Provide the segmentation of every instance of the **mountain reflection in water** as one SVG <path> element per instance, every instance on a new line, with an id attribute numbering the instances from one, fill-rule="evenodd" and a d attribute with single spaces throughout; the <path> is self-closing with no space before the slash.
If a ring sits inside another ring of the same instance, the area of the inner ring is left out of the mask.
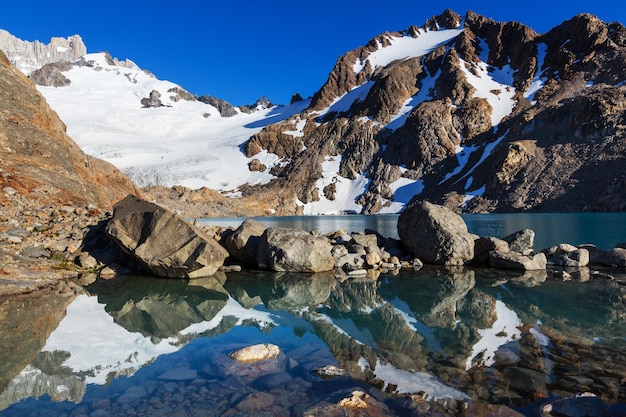
<path id="1" fill-rule="evenodd" d="M 519 274 L 489 270 L 426 268 L 420 271 L 383 275 L 376 281 L 358 280 L 337 281 L 331 273 L 307 274 L 251 272 L 219 274 L 214 277 L 189 281 L 126 277 L 93 283 L 67 307 L 67 314 L 45 340 L 25 368 L 23 354 L 6 358 L 1 380 L 8 381 L 0 397 L 0 415 L 88 415 L 101 409 L 109 415 L 220 415 L 227 412 L 236 415 L 303 415 L 317 410 L 324 404 L 334 404 L 357 388 L 369 394 L 387 415 L 409 415 L 416 402 L 405 394 L 420 394 L 420 398 L 439 401 L 440 407 L 453 407 L 455 401 L 477 400 L 525 409 L 538 399 L 554 395 L 565 396 L 592 391 L 609 404 L 626 402 L 626 275 L 614 274 L 614 281 L 556 282 L 541 274 Z M 275 343 L 285 355 L 265 366 L 236 365 L 227 355 L 234 350 L 257 343 Z M 319 377 L 313 370 L 329 365 L 341 367 L 347 375 L 326 379 Z M 61 316 L 67 303 L 57 303 Z M 248 409 L 251 397 L 256 408 Z"/>

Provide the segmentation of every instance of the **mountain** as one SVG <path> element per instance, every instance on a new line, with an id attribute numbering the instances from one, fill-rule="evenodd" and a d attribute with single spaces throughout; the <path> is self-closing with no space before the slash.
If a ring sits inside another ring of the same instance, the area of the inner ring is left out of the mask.
<path id="1" fill-rule="evenodd" d="M 115 202 L 130 193 L 139 192 L 134 186 L 131 181 L 111 164 L 85 154 L 66 133 L 64 124 L 49 106 L 30 80 L 10 63 L 4 54 L 0 52 L 0 143 L 2 150 L 0 154 L 0 187 L 4 192 L 0 194 L 0 204 L 4 207 L 3 214 L 11 220 L 11 210 L 23 211 L 20 204 L 25 202 L 34 207 L 55 206 L 72 203 L 86 206 L 93 203 L 102 209 L 111 209 Z"/>
<path id="2" fill-rule="evenodd" d="M 308 110 L 276 125 L 269 126 L 246 142 L 243 149 L 248 157 L 264 151 L 278 155 L 284 162 L 271 171 L 278 179 L 259 188 L 247 188 L 246 192 L 295 192 L 306 213 L 334 212 L 346 209 L 366 213 L 398 212 L 414 196 L 472 212 L 511 211 L 617 211 L 626 209 L 626 196 L 620 191 L 626 183 L 624 120 L 626 29 L 619 23 L 607 24 L 590 15 L 579 15 L 542 35 L 519 23 L 499 23 L 470 12 L 463 18 L 449 10 L 422 25 L 402 32 L 384 34 L 339 59 L 324 86 L 314 95 Z"/>
<path id="3" fill-rule="evenodd" d="M 242 184 L 254 185 L 267 183 L 274 177 L 267 172 L 252 171 L 248 168 L 253 160 L 260 165 L 270 167 L 279 162 L 277 156 L 266 153 L 248 159 L 240 150 L 241 144 L 268 124 L 280 121 L 306 108 L 308 101 L 299 101 L 289 106 L 274 106 L 264 97 L 251 105 L 236 107 L 218 98 L 207 96 L 197 97 L 176 84 L 158 79 L 148 71 L 143 70 L 130 61 L 118 61 L 105 52 L 84 54 L 76 59 L 49 62 L 38 69 L 30 71 L 30 78 L 38 84 L 38 89 L 67 125 L 67 132 L 86 153 L 108 161 L 123 171 L 140 187 L 181 185 L 193 189 L 203 189 L 197 196 L 203 200 L 217 201 L 221 207 L 232 202 L 225 197 L 241 196 L 237 188 Z M 256 202 L 246 205 L 238 198 L 236 206 L 246 206 L 235 214 L 244 212 L 273 213 L 279 204 L 255 208 Z M 20 50 L 11 52 L 16 63 L 21 62 Z M 13 43 L 3 43 L 0 37 L 0 48 L 11 50 Z M 209 215 L 216 209 L 207 207 L 204 211 Z"/>
<path id="4" fill-rule="evenodd" d="M 149 193 L 195 215 L 254 214 L 392 213 L 401 211 L 412 198 L 426 199 L 468 212 L 519 211 L 626 211 L 626 197 L 620 190 L 626 185 L 624 125 L 626 30 L 620 23 L 604 23 L 592 15 L 580 14 L 543 34 L 516 22 L 503 23 L 469 12 L 463 17 L 448 9 L 419 26 L 380 35 L 338 59 L 325 84 L 309 100 L 295 100 L 284 108 L 260 100 L 256 105 L 236 107 L 214 97 L 195 97 L 173 83 L 159 80 L 139 68 L 122 66 L 104 53 L 86 55 L 72 62 L 53 64 L 30 76 L 45 85 L 38 88 L 68 125 L 68 132 L 86 152 L 115 164 L 141 186 L 184 186 L 171 188 L 150 188 Z"/>

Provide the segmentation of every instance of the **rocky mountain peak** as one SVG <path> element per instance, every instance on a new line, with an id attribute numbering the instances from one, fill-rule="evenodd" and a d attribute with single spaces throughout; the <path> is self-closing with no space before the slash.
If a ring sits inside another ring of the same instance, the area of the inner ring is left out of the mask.
<path id="1" fill-rule="evenodd" d="M 239 107 L 242 112 L 247 113 L 251 113 L 256 111 L 260 111 L 266 109 L 268 109 L 274 106 L 269 100 L 266 96 L 265 96 L 255 100 L 257 101 L 253 104 L 241 106 Z"/>
<path id="2" fill-rule="evenodd" d="M 331 207 L 334 201 L 345 199 L 340 187 L 365 187 L 353 193 L 359 212 L 370 213 L 400 210 L 414 195 L 470 211 L 555 209 L 562 202 L 568 203 L 557 210 L 620 210 L 626 203 L 611 185 L 602 201 L 574 197 L 591 193 L 599 186 L 596 161 L 604 161 L 618 184 L 623 184 L 624 170 L 617 168 L 626 147 L 621 97 L 625 92 L 626 30 L 620 23 L 607 24 L 590 15 L 578 15 L 543 35 L 518 22 L 498 22 L 470 11 L 463 18 L 448 9 L 419 28 L 414 26 L 403 32 L 381 34 L 363 46 L 340 57 L 322 88 L 315 94 L 307 111 L 282 123 L 269 126 L 249 140 L 243 148 L 249 158 L 264 149 L 283 159 L 271 172 L 278 177 L 273 183 L 247 193 L 267 192 L 274 187 L 297 190 L 297 200 L 306 207 Z M 421 55 L 407 56 L 399 44 L 406 45 L 413 40 Z M 375 54 L 384 48 L 389 56 L 396 47 L 397 59 L 379 60 Z M 291 135 L 298 125 L 302 127 L 298 136 Z"/>
<path id="3" fill-rule="evenodd" d="M 450 9 L 447 9 L 441 14 L 428 19 L 422 27 L 425 30 L 433 30 L 450 29 L 454 29 L 460 26 L 463 19 L 460 15 Z"/>
<path id="4" fill-rule="evenodd" d="M 27 75 L 46 64 L 51 63 L 65 61 L 74 61 L 87 53 L 87 49 L 82 39 L 79 35 L 74 35 L 67 38 L 53 37 L 48 44 L 44 44 L 38 41 L 31 42 L 22 40 L 14 36 L 8 32 L 0 29 L 0 50 L 4 51 L 11 63 Z"/>

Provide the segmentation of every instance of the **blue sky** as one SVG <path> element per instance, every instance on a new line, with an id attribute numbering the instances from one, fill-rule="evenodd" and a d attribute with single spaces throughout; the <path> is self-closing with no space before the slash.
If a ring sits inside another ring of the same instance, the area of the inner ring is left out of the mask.
<path id="1" fill-rule="evenodd" d="M 39 40 L 47 43 L 51 37 L 81 34 L 90 52 L 107 51 L 119 59 L 129 58 L 158 77 L 177 83 L 195 94 L 207 94 L 224 99 L 235 105 L 250 104 L 263 95 L 275 103 L 286 104 L 295 91 L 306 97 L 312 95 L 325 81 L 337 58 L 350 50 L 366 44 L 368 40 L 382 32 L 406 29 L 410 25 L 422 25 L 425 20 L 449 8 L 463 15 L 469 9 L 498 21 L 519 21 L 542 33 L 579 13 L 593 13 L 608 22 L 626 22 L 626 2 L 614 0 L 524 1 L 433 1 L 429 3 L 413 0 L 375 1 L 337 1 L 321 0 L 310 2 L 240 0 L 236 2 L 184 0 L 172 1 L 122 1 L 90 2 L 71 0 L 60 2 L 33 0 L 24 3 L 7 1 L 0 13 L 0 27 L 25 40 Z"/>

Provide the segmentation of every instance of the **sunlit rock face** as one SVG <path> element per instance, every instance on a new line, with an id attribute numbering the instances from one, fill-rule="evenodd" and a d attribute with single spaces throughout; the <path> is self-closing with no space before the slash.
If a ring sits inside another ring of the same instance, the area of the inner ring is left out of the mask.
<path id="1" fill-rule="evenodd" d="M 224 262 L 229 253 L 217 241 L 169 210 L 132 195 L 130 195 L 116 204 L 113 217 L 106 226 L 106 233 L 118 246 L 137 260 L 146 271 L 159 276 L 173 278 L 195 278 L 213 275 Z"/>
<path id="2" fill-rule="evenodd" d="M 334 266 L 334 261 L 331 251 L 331 245 L 325 237 L 317 237 L 307 232 L 288 228 L 270 227 L 261 235 L 258 245 L 257 258 L 257 263 L 260 267 L 279 272 L 323 272 L 332 270 Z"/>
<path id="3" fill-rule="evenodd" d="M 84 153 L 66 133 L 66 127 L 55 112 L 51 109 L 44 98 L 27 78 L 9 62 L 5 55 L 0 52 L 0 122 L 3 127 L 4 134 L 0 136 L 0 144 L 5 151 L 0 156 L 0 161 L 4 174 L 0 180 L 0 188 L 11 187 L 18 193 L 32 202 L 39 202 L 42 206 L 66 204 L 72 202 L 86 206 L 91 203 L 103 209 L 108 209 L 117 201 L 129 194 L 138 191 L 128 178 L 112 165 Z"/>
<path id="4" fill-rule="evenodd" d="M 467 226 L 462 218 L 447 207 L 437 205 L 424 201 L 417 201 L 412 203 L 403 211 L 398 220 L 398 233 L 404 245 L 412 254 L 425 262 L 443 265 L 464 265 L 474 258 L 474 240 L 467 230 Z"/>
<path id="5" fill-rule="evenodd" d="M 37 40 L 32 42 L 19 39 L 4 30 L 0 30 L 0 50 L 5 51 L 10 62 L 27 75 L 34 70 L 38 69 L 47 64 L 64 61 L 71 62 L 76 60 L 87 53 L 87 49 L 82 39 L 79 35 L 74 35 L 67 38 L 53 37 L 47 45 Z"/>
<path id="6" fill-rule="evenodd" d="M 625 28 L 619 23 L 605 23 L 590 15 L 578 15 L 542 35 L 517 22 L 497 22 L 471 12 L 463 17 L 449 11 L 436 18 L 442 25 L 427 24 L 397 33 L 387 33 L 371 40 L 368 44 L 341 57 L 305 112 L 268 127 L 253 137 L 244 145 L 249 157 L 264 149 L 280 156 L 284 162 L 273 171 L 281 180 L 260 188 L 293 187 L 306 212 L 321 213 L 346 210 L 345 198 L 357 204 L 349 209 L 365 213 L 398 212 L 414 197 L 445 204 L 454 209 L 474 212 L 524 210 L 570 211 L 623 210 L 626 200 L 616 191 L 623 183 L 623 114 L 624 76 L 620 70 L 626 57 Z M 602 183 L 597 166 L 607 167 L 611 181 Z M 342 161 L 332 168 L 325 162 L 330 159 Z M 364 185 L 357 189 L 355 182 L 363 178 Z M 402 48 L 413 43 L 412 53 Z M 593 197 L 600 188 L 602 198 Z M 359 141 L 351 141 L 355 131 Z"/>
<path id="7" fill-rule="evenodd" d="M 469 11 L 464 17 L 448 9 L 422 25 L 380 35 L 340 57 L 325 82 L 310 99 L 293 101 L 289 106 L 275 107 L 264 98 L 252 106 L 235 107 L 212 97 L 193 97 L 179 86 L 156 80 L 129 62 L 119 62 L 105 54 L 93 54 L 67 67 L 60 55 L 39 73 L 26 71 L 41 85 L 71 85 L 73 89 L 40 87 L 90 151 L 117 164 L 141 186 L 182 185 L 191 188 L 209 187 L 235 199 L 205 192 L 194 194 L 193 211 L 201 215 L 234 214 L 398 213 L 415 197 L 447 205 L 458 211 L 480 212 L 503 211 L 623 211 L 626 207 L 623 186 L 625 76 L 622 70 L 626 55 L 626 29 L 619 23 L 606 23 L 591 15 L 578 15 L 541 34 L 518 22 L 498 22 Z M 117 108 L 106 109 L 112 120 L 100 126 L 107 132 L 98 139 L 88 127 L 94 121 L 74 111 L 77 100 L 96 112 L 115 100 Z M 80 38 L 56 39 L 48 46 L 58 53 L 83 53 Z M 6 40 L 6 50 L 29 59 L 37 48 Z M 150 129 L 158 123 L 169 136 L 182 135 L 196 144 L 184 150 L 180 146 L 185 140 L 168 141 Z M 159 157 L 139 159 L 137 149 L 145 150 L 145 137 L 151 137 Z M 214 136 L 204 155 L 198 155 L 198 131 Z M 97 84 L 111 87 L 90 103 L 85 92 Z M 111 147 L 118 135 L 128 134 L 135 139 L 120 147 Z M 142 108 L 136 94 L 142 96 L 147 107 L 158 106 L 159 120 L 146 116 L 154 109 Z M 166 195 L 171 204 L 181 204 L 178 194 Z M 120 99 L 129 117 L 119 117 Z M 180 109 L 186 115 L 181 118 L 171 116 Z M 135 130 L 138 119 L 146 128 Z M 218 120 L 228 118 L 228 129 Z"/>

